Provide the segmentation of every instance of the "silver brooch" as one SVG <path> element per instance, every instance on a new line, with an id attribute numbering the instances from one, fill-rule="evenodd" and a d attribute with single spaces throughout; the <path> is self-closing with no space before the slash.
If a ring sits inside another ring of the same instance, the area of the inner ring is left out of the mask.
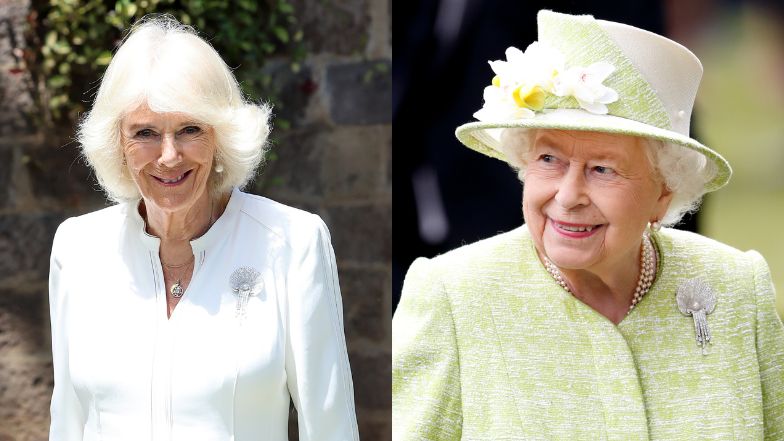
<path id="1" fill-rule="evenodd" d="M 711 335 L 709 330 L 706 316 L 712 313 L 717 303 L 717 299 L 715 293 L 706 283 L 699 279 L 689 279 L 678 287 L 676 299 L 680 312 L 687 316 L 693 316 L 697 345 L 701 346 L 703 354 L 707 354 L 706 349 L 707 344 L 711 342 Z"/>
<path id="2" fill-rule="evenodd" d="M 250 296 L 254 296 L 259 294 L 263 288 L 263 282 L 259 272 L 255 269 L 250 267 L 239 267 L 231 275 L 229 281 L 231 288 L 237 296 L 236 312 L 236 316 L 240 318 L 245 317 L 245 310 Z"/>

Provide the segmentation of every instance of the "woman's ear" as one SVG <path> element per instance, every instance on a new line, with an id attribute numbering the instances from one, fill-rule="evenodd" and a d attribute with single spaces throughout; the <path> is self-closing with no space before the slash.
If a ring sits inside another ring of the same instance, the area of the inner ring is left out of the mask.
<path id="1" fill-rule="evenodd" d="M 661 221 L 664 217 L 668 209 L 674 195 L 674 194 L 664 182 L 662 182 L 661 187 L 660 194 L 656 202 L 654 213 L 656 219 L 652 219 L 651 222 L 656 221 Z"/>

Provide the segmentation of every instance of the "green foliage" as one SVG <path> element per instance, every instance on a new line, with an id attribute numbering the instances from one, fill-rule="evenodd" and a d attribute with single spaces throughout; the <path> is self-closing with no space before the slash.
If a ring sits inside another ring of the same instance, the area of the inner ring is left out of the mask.
<path id="1" fill-rule="evenodd" d="M 33 0 L 33 8 L 39 14 L 31 16 L 30 46 L 33 54 L 28 65 L 36 84 L 35 94 L 43 122 L 72 124 L 89 105 L 103 73 L 130 26 L 144 15 L 151 13 L 169 13 L 185 24 L 193 25 L 217 50 L 229 66 L 233 67 L 245 94 L 255 100 L 275 100 L 270 76 L 262 73 L 264 62 L 272 55 L 286 55 L 291 61 L 291 71 L 298 71 L 305 54 L 301 30 L 298 25 L 294 8 L 287 0 L 265 0 L 260 2 L 249 0 L 114 0 L 110 1 L 88 0 Z"/>

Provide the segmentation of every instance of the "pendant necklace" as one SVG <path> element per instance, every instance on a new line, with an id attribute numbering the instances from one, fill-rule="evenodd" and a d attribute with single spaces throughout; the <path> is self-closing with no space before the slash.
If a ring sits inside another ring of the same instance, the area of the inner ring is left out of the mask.
<path id="1" fill-rule="evenodd" d="M 195 261 L 195 256 L 192 256 L 187 262 L 177 265 L 171 265 L 161 262 L 164 267 L 170 269 L 174 269 L 185 268 L 176 279 L 176 282 L 171 286 L 170 291 L 173 297 L 178 298 L 182 297 L 185 291 L 182 285 L 182 277 L 188 266 Z"/>
<path id="2" fill-rule="evenodd" d="M 161 262 L 162 266 L 170 270 L 174 269 L 185 268 L 176 279 L 176 282 L 171 286 L 170 291 L 171 295 L 175 298 L 180 298 L 184 295 L 185 289 L 182 284 L 183 276 L 187 270 L 187 266 L 195 262 L 195 256 L 192 255 L 190 259 L 184 263 L 176 265 L 165 264 L 162 260 Z M 205 228 L 205 232 L 211 228 L 215 221 L 214 214 L 214 200 L 210 200 L 210 207 L 208 223 L 207 227 Z"/>

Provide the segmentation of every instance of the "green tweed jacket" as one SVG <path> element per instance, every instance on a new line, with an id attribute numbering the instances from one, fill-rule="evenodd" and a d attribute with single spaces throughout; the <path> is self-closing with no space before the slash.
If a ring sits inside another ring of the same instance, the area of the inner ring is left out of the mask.
<path id="1" fill-rule="evenodd" d="M 393 440 L 784 440 L 784 329 L 774 307 L 774 292 L 767 264 L 757 252 L 742 252 L 693 233 L 664 229 L 653 236 L 660 257 L 657 280 L 638 306 L 617 326 L 560 288 L 538 260 L 526 227 L 463 247 L 433 259 L 418 259 L 410 268 L 393 322 Z M 696 342 L 693 318 L 680 313 L 674 296 L 680 284 L 691 278 L 703 279 L 717 294 L 718 304 L 707 320 L 713 339 L 706 356 Z"/>

